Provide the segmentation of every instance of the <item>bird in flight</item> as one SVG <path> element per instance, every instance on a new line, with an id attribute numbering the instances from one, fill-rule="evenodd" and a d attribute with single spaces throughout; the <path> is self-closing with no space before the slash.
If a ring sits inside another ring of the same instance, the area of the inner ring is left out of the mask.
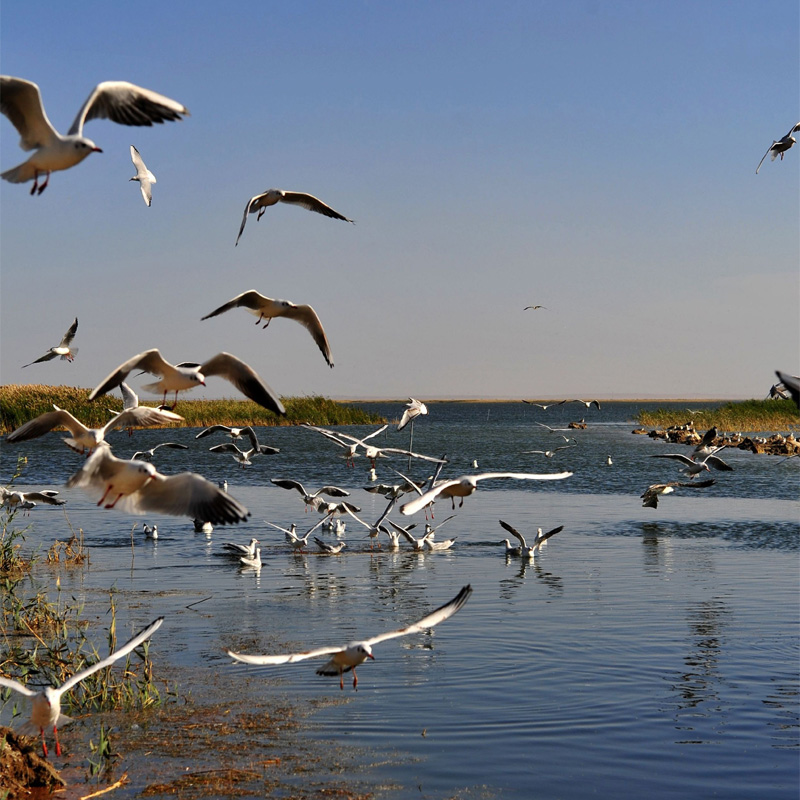
<path id="1" fill-rule="evenodd" d="M 55 130 L 46 115 L 38 85 L 25 79 L 0 75 L 0 110 L 10 120 L 21 136 L 20 145 L 24 151 L 36 150 L 28 160 L 14 168 L 3 172 L 0 177 L 13 183 L 24 183 L 30 180 L 34 181 L 30 194 L 41 194 L 47 186 L 52 171 L 65 170 L 78 164 L 93 152 L 103 152 L 93 141 L 83 136 L 83 125 L 91 119 L 106 118 L 116 123 L 132 126 L 148 126 L 166 121 L 179 120 L 190 113 L 183 105 L 163 95 L 125 81 L 106 81 L 99 84 L 90 93 L 65 136 Z M 45 175 L 44 183 L 39 185 L 38 181 L 41 174 Z"/>
<path id="2" fill-rule="evenodd" d="M 779 156 L 782 161 L 785 153 L 796 143 L 796 138 L 791 134 L 800 131 L 800 121 L 792 127 L 788 133 L 779 140 L 774 141 L 762 158 L 756 170 L 757 175 L 761 166 L 769 154 L 772 162 Z"/>
<path id="3" fill-rule="evenodd" d="M 152 185 L 157 182 L 156 178 L 150 170 L 146 166 L 141 156 L 135 147 L 131 144 L 130 149 L 132 162 L 137 170 L 137 174 L 128 180 L 139 182 L 141 191 L 145 204 L 150 208 L 152 199 Z"/>
<path id="4" fill-rule="evenodd" d="M 371 648 L 380 642 L 426 630 L 446 620 L 462 608 L 472 593 L 472 586 L 468 584 L 451 600 L 417 621 L 404 627 L 366 639 L 352 642 L 345 646 L 330 646 L 299 653 L 282 655 L 252 655 L 237 653 L 227 650 L 228 655 L 241 662 L 257 665 L 273 665 L 296 662 L 321 656 L 330 655 L 330 660 L 316 671 L 319 675 L 340 676 L 340 690 L 344 688 L 343 673 L 353 671 L 353 687 L 356 688 L 358 682 L 355 669 L 368 658 L 375 660 Z"/>
<path id="5" fill-rule="evenodd" d="M 72 348 L 71 344 L 76 334 L 78 327 L 78 320 L 77 316 L 63 337 L 59 345 L 50 348 L 44 355 L 32 362 L 23 366 L 23 368 L 30 366 L 33 364 L 51 360 L 57 357 L 72 362 L 75 356 L 78 352 L 78 348 Z"/>

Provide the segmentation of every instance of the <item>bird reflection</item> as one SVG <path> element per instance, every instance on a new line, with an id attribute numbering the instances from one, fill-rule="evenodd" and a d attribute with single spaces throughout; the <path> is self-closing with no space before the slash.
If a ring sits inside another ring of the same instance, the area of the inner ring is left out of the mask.
<path id="1" fill-rule="evenodd" d="M 518 568 L 511 577 L 502 579 L 500 583 L 500 596 L 505 600 L 512 599 L 515 592 L 522 584 L 526 578 L 526 574 L 530 571 L 536 579 L 543 581 L 548 588 L 550 596 L 563 593 L 563 579 L 559 576 L 542 568 L 540 562 L 506 556 L 506 567 L 514 566 Z"/>

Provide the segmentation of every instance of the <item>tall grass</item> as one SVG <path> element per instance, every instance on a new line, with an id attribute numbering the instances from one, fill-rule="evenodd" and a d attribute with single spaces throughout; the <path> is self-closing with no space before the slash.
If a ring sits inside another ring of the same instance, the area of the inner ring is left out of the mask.
<path id="1" fill-rule="evenodd" d="M 680 425 L 692 420 L 696 429 L 707 429 L 715 425 L 720 431 L 754 432 L 781 431 L 800 427 L 800 413 L 791 399 L 779 399 L 777 400 L 749 400 L 738 402 L 728 402 L 716 408 L 693 411 L 688 406 L 685 410 L 659 409 L 652 411 L 640 411 L 636 418 L 639 423 L 647 427 L 664 428 L 674 425 Z"/>
<path id="2" fill-rule="evenodd" d="M 303 422 L 320 425 L 369 424 L 383 422 L 382 418 L 358 408 L 337 402 L 321 396 L 281 398 L 287 410 L 287 417 L 281 417 L 248 400 L 229 399 L 211 400 L 179 400 L 175 411 L 184 418 L 184 423 L 177 423 L 181 427 L 206 427 L 213 424 L 236 426 L 250 425 L 261 426 L 291 425 Z M 8 433 L 34 417 L 53 410 L 54 404 L 68 411 L 88 427 L 100 427 L 110 420 L 109 408 L 116 412 L 122 409 L 122 400 L 113 396 L 104 396 L 92 402 L 88 401 L 90 390 L 67 386 L 33 385 L 0 385 L 0 434 Z"/>

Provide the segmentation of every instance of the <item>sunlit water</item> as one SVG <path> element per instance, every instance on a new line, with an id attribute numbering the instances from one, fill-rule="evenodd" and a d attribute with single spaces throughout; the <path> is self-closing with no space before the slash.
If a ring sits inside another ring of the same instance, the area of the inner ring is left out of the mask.
<path id="1" fill-rule="evenodd" d="M 117 432 L 111 439 L 119 457 L 168 439 L 189 444 L 190 451 L 159 450 L 158 467 L 167 474 L 193 468 L 215 481 L 227 478 L 230 492 L 253 512 L 247 524 L 196 535 L 190 523 L 174 518 L 144 517 L 159 526 L 159 541 L 146 543 L 138 530 L 131 545 L 132 517 L 98 509 L 81 494 L 64 490 L 70 524 L 82 529 L 91 554 L 90 569 L 62 573 L 62 590 L 101 609 L 110 586 L 120 592 L 120 613 L 130 631 L 162 613 L 167 618 L 152 645 L 157 670 L 191 670 L 199 687 L 208 673 L 209 693 L 248 692 L 254 711 L 277 698 L 303 705 L 331 698 L 303 721 L 307 738 L 347 744 L 361 753 L 360 784 L 383 796 L 466 797 L 796 797 L 798 789 L 798 574 L 798 462 L 727 449 L 723 455 L 735 471 L 715 474 L 716 486 L 662 497 L 657 510 L 642 508 L 639 496 L 649 483 L 679 479 L 678 464 L 649 456 L 687 449 L 631 435 L 633 406 L 607 403 L 600 413 L 575 405 L 542 411 L 518 404 L 434 404 L 414 428 L 414 450 L 451 459 L 447 476 L 478 470 L 574 471 L 574 477 L 557 483 L 486 482 L 439 534 L 458 541 L 447 553 L 373 552 L 352 519 L 346 532 L 343 556 L 293 555 L 262 521 L 310 526 L 318 516 L 304 513 L 300 495 L 269 485 L 269 477 L 294 477 L 312 489 L 329 482 L 348 488 L 364 519 L 374 521 L 386 505 L 382 497 L 366 493 L 368 464 L 347 468 L 336 446 L 309 430 L 258 429 L 264 441 L 282 450 L 242 471 L 229 457 L 207 453 L 211 440 L 194 441 L 196 430 Z M 475 591 L 464 610 L 432 631 L 376 645 L 376 660 L 358 669 L 359 688 L 314 674 L 319 660 L 272 668 L 232 664 L 221 648 L 277 653 L 341 643 L 409 623 L 452 597 L 467 582 Z M 9 476 L 17 453 L 29 456 L 23 481 L 34 488 L 61 483 L 82 461 L 51 435 L 22 446 L 3 448 L 3 475 Z M 565 525 L 531 564 L 504 558 L 499 518 L 526 532 Z M 221 541 L 247 541 L 253 534 L 263 541 L 265 566 L 259 573 L 243 572 L 221 554 Z M 554 426 L 583 417 L 590 427 L 573 433 L 579 445 L 548 459 L 519 451 L 551 448 L 559 440 L 532 420 Z M 35 508 L 28 544 L 66 537 L 65 519 L 59 509 Z M 378 444 L 405 448 L 408 432 L 380 434 Z M 452 514 L 448 500 L 437 503 L 436 520 Z M 385 483 L 396 478 L 384 461 L 377 468 Z M 429 475 L 429 465 L 411 465 L 414 476 Z M 393 405 L 376 407 L 393 417 L 400 411 Z M 390 464 L 406 472 L 406 459 L 394 458 Z"/>

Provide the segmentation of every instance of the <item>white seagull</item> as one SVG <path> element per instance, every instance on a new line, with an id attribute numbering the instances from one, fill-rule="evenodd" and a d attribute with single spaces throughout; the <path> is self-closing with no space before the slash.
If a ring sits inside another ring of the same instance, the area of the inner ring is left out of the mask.
<path id="1" fill-rule="evenodd" d="M 241 393 L 261 406 L 281 415 L 285 415 L 286 411 L 280 399 L 249 365 L 234 356 L 224 352 L 218 354 L 202 364 L 185 364 L 172 365 L 163 358 L 158 349 L 154 348 L 143 352 L 127 360 L 106 377 L 89 395 L 89 401 L 105 394 L 121 384 L 132 370 L 139 369 L 159 377 L 159 381 L 143 386 L 145 390 L 158 394 L 163 393 L 165 402 L 168 392 L 175 392 L 175 403 L 178 392 L 188 390 L 205 384 L 205 378 L 218 375 L 233 384 Z"/>
<path id="2" fill-rule="evenodd" d="M 397 426 L 397 431 L 401 431 L 409 422 L 413 422 L 415 418 L 421 415 L 427 415 L 428 411 L 427 406 L 422 402 L 410 397 L 400 421 Z"/>
<path id="3" fill-rule="evenodd" d="M 354 466 L 353 462 L 354 458 L 358 455 L 357 450 L 359 445 L 366 447 L 363 443 L 384 431 L 388 426 L 388 424 L 384 425 L 361 439 L 356 438 L 348 435 L 335 433 L 329 430 L 311 425 L 307 423 L 301 423 L 301 426 L 319 433 L 346 450 L 345 458 L 346 462 L 349 466 Z"/>
<path id="4" fill-rule="evenodd" d="M 145 535 L 145 538 L 153 539 L 154 540 L 158 538 L 158 525 L 153 525 L 152 527 L 147 524 L 143 524 L 143 531 Z"/>
<path id="5" fill-rule="evenodd" d="M 3 173 L 0 177 L 13 183 L 23 183 L 33 179 L 34 183 L 31 194 L 42 192 L 46 188 L 52 171 L 65 170 L 78 164 L 92 152 L 103 152 L 91 140 L 83 136 L 83 126 L 89 119 L 106 118 L 117 123 L 132 126 L 149 126 L 166 121 L 179 120 L 190 113 L 182 104 L 148 89 L 123 81 L 104 81 L 94 88 L 79 111 L 66 136 L 62 136 L 55 130 L 45 114 L 39 88 L 35 83 L 11 76 L 0 76 L 0 110 L 10 120 L 21 136 L 20 145 L 24 151 L 36 150 L 25 163 Z M 40 187 L 37 182 L 40 174 L 45 174 L 45 181 Z"/>
<path id="6" fill-rule="evenodd" d="M 137 174 L 128 180 L 139 182 L 141 191 L 145 204 L 150 208 L 152 199 L 152 185 L 157 182 L 156 178 L 150 170 L 146 166 L 141 156 L 135 147 L 131 144 L 130 149 L 132 162 L 137 170 Z"/>
<path id="7" fill-rule="evenodd" d="M 686 488 L 705 488 L 712 485 L 716 482 L 713 478 L 704 481 L 692 482 L 684 482 L 676 481 L 664 484 L 654 484 L 649 486 L 641 496 L 643 507 L 657 508 L 660 496 L 673 493 L 677 487 Z"/>
<path id="8" fill-rule="evenodd" d="M 332 545 L 325 542 L 317 537 L 313 537 L 315 542 L 322 553 L 330 555 L 338 555 L 346 546 L 346 542 L 340 542 L 335 545 Z"/>
<path id="9" fill-rule="evenodd" d="M 54 405 L 54 411 L 44 413 L 22 425 L 5 438 L 7 442 L 12 443 L 25 441 L 42 436 L 57 427 L 66 427 L 73 436 L 63 440 L 72 449 L 81 453 L 88 449 L 92 450 L 105 441 L 106 434 L 117 428 L 122 428 L 132 425 L 163 425 L 183 418 L 171 412 L 166 412 L 153 408 L 138 408 L 135 413 L 131 411 L 123 411 L 117 414 L 103 427 L 91 429 L 84 425 L 69 412 Z"/>
<path id="10" fill-rule="evenodd" d="M 171 449 L 176 449 L 187 450 L 189 446 L 174 442 L 164 442 L 156 445 L 152 448 L 145 451 L 137 451 L 131 456 L 132 460 L 141 459 L 148 461 L 151 460 L 157 450 L 163 447 Z"/>
<path id="11" fill-rule="evenodd" d="M 762 158 L 756 170 L 757 175 L 761 166 L 769 154 L 772 162 L 779 156 L 782 161 L 785 153 L 797 142 L 792 134 L 800 130 L 800 121 L 792 127 L 788 133 L 779 140 L 774 141 Z"/>
<path id="12" fill-rule="evenodd" d="M 40 362 L 48 361 L 57 357 L 72 362 L 79 349 L 70 347 L 78 328 L 78 318 L 76 317 L 72 324 L 63 337 L 58 345 L 49 349 L 47 353 L 34 361 L 22 366 L 24 368 Z"/>
<path id="13" fill-rule="evenodd" d="M 295 490 L 302 496 L 307 511 L 309 506 L 316 507 L 316 502 L 321 494 L 333 497 L 346 497 L 350 496 L 350 492 L 336 486 L 328 485 L 322 487 L 314 492 L 307 491 L 301 482 L 292 479 L 280 478 L 271 478 L 270 482 L 281 488 L 289 490 Z"/>
<path id="14" fill-rule="evenodd" d="M 562 405 L 568 402 L 567 400 L 557 401 L 550 403 L 544 404 L 533 401 L 523 399 L 522 402 L 528 404 L 536 406 L 542 408 L 544 411 L 548 408 Z"/>
<path id="15" fill-rule="evenodd" d="M 680 454 L 658 454 L 650 457 L 663 458 L 667 458 L 677 460 L 686 465 L 684 472 L 692 478 L 703 471 L 710 471 L 710 466 L 720 471 L 733 471 L 733 468 L 714 454 L 725 448 L 722 445 L 714 450 L 701 461 L 694 460 L 686 455 Z"/>
<path id="16" fill-rule="evenodd" d="M 241 564 L 246 568 L 259 570 L 262 566 L 261 553 L 261 548 L 256 546 L 255 551 L 252 555 L 241 555 L 240 560 Z"/>
<path id="17" fill-rule="evenodd" d="M 246 520 L 250 513 L 241 503 L 198 474 L 186 472 L 171 476 L 161 475 L 151 463 L 142 461 L 125 461 L 112 455 L 107 445 L 97 448 L 80 469 L 68 479 L 66 486 L 81 488 L 93 499 L 98 498 L 97 504 L 135 514 L 156 513 L 200 519 L 215 524 L 233 524 Z"/>
<path id="18" fill-rule="evenodd" d="M 382 524 L 396 502 L 396 498 L 391 498 L 387 506 L 374 524 L 370 524 L 365 522 L 353 512 L 348 509 L 345 510 L 359 523 L 367 529 L 370 540 L 370 549 L 372 549 L 375 541 L 381 532 L 389 532 Z M 380 543 L 377 544 L 380 548 Z"/>
<path id="19" fill-rule="evenodd" d="M 122 397 L 123 407 L 123 411 L 130 412 L 126 425 L 130 437 L 133 433 L 133 427 L 144 427 L 153 423 L 149 423 L 145 420 L 152 417 L 151 412 L 157 410 L 165 421 L 159 424 L 167 424 L 171 422 L 183 421 L 182 417 L 174 413 L 163 408 L 154 409 L 150 407 L 140 406 L 138 395 L 123 381 L 119 386 Z M 108 409 L 113 414 L 117 414 L 118 412 Z"/>
<path id="20" fill-rule="evenodd" d="M 252 458 L 261 455 L 273 455 L 280 452 L 279 448 L 259 444 L 256 434 L 250 425 L 241 430 L 250 438 L 251 446 L 248 450 L 241 450 L 237 445 L 232 442 L 225 443 L 209 448 L 209 452 L 230 454 L 233 458 L 243 468 L 252 464 Z"/>
<path id="21" fill-rule="evenodd" d="M 409 532 L 416 526 L 416 523 L 405 527 L 396 523 L 391 520 L 387 520 L 394 530 L 396 535 L 390 534 L 390 540 L 394 546 L 397 544 L 397 536 L 401 536 L 409 542 L 415 552 L 421 552 L 425 550 L 425 542 L 430 534 L 426 533 L 423 537 L 417 538 Z"/>
<path id="22" fill-rule="evenodd" d="M 87 677 L 109 666 L 133 650 L 152 635 L 163 623 L 164 617 L 160 617 L 108 656 L 74 675 L 57 688 L 49 686 L 37 692 L 12 679 L 0 677 L 0 685 L 31 698 L 32 704 L 30 720 L 23 728 L 22 732 L 39 730 L 42 740 L 42 748 L 46 758 L 48 754 L 44 732 L 46 728 L 52 727 L 56 746 L 56 755 L 61 757 L 61 749 L 58 737 L 58 727 L 68 724 L 72 718 L 60 713 L 61 696 Z"/>
<path id="23" fill-rule="evenodd" d="M 251 538 L 249 545 L 243 545 L 238 543 L 228 542 L 223 543 L 222 546 L 226 553 L 240 558 L 243 556 L 247 556 L 251 557 L 255 555 L 256 547 L 259 543 L 259 540 L 255 538 Z"/>
<path id="24" fill-rule="evenodd" d="M 539 528 L 537 532 L 537 538 L 533 545 L 528 546 L 523 535 L 512 526 L 500 519 L 499 524 L 516 538 L 520 543 L 520 547 L 512 547 L 509 543 L 509 539 L 504 539 L 502 543 L 506 544 L 506 556 L 517 556 L 530 559 L 534 559 L 535 553 L 550 537 L 563 530 L 564 526 L 559 526 L 545 533 Z"/>
<path id="25" fill-rule="evenodd" d="M 470 495 L 476 491 L 478 482 L 487 479 L 544 480 L 561 480 L 569 477 L 574 473 L 566 471 L 565 472 L 544 474 L 498 472 L 483 473 L 475 475 L 464 475 L 459 478 L 441 482 L 420 496 L 401 506 L 400 513 L 404 515 L 411 515 L 433 502 L 440 496 L 451 498 L 453 508 L 455 508 L 455 497 L 461 498 L 460 507 L 465 497 Z"/>
<path id="26" fill-rule="evenodd" d="M 249 290 L 238 295 L 231 300 L 200 319 L 205 320 L 223 313 L 234 308 L 242 307 L 257 317 L 256 326 L 266 319 L 263 328 L 267 328 L 273 318 L 282 317 L 296 321 L 305 327 L 311 335 L 324 357 L 329 366 L 333 367 L 331 348 L 321 322 L 313 307 L 304 304 L 298 305 L 286 300 L 269 298 L 254 290 Z"/>
<path id="27" fill-rule="evenodd" d="M 354 222 L 333 209 L 317 198 L 307 193 L 288 191 L 273 188 L 251 198 L 245 208 L 240 228 L 235 245 L 236 247 L 246 225 L 248 214 L 258 212 L 257 221 L 261 219 L 267 208 L 280 202 L 297 205 L 307 209 L 332 218 L 352 223 Z"/>
<path id="28" fill-rule="evenodd" d="M 522 451 L 522 454 L 542 454 L 547 458 L 551 458 L 555 456 L 557 452 L 566 449 L 572 449 L 578 445 L 565 445 L 563 446 L 557 447 L 550 450 L 536 450 Z"/>
<path id="29" fill-rule="evenodd" d="M 48 490 L 25 492 L 14 490 L 10 490 L 4 486 L 0 486 L 0 505 L 4 505 L 13 510 L 17 507 L 29 510 L 29 503 L 32 506 L 38 503 L 60 506 L 66 504 L 65 500 L 57 499 L 58 491 Z"/>
<path id="30" fill-rule="evenodd" d="M 296 534 L 296 524 L 292 523 L 289 529 L 284 528 L 268 521 L 264 519 L 264 523 L 284 533 L 284 537 L 287 543 L 290 544 L 294 551 L 299 552 L 303 552 L 308 546 L 308 540 L 311 533 L 325 522 L 325 519 L 323 518 L 301 537 Z"/>
<path id="31" fill-rule="evenodd" d="M 317 657 L 330 655 L 331 659 L 316 672 L 321 675 L 338 675 L 340 679 L 340 690 L 344 688 L 343 673 L 353 670 L 353 687 L 356 688 L 358 682 L 355 669 L 368 658 L 373 659 L 372 646 L 390 639 L 421 632 L 446 620 L 463 607 L 473 591 L 469 583 L 451 600 L 411 625 L 367 639 L 352 642 L 344 647 L 337 646 L 320 648 L 305 652 L 285 655 L 250 655 L 226 651 L 229 656 L 241 662 L 258 665 L 273 665 L 296 662 Z"/>

